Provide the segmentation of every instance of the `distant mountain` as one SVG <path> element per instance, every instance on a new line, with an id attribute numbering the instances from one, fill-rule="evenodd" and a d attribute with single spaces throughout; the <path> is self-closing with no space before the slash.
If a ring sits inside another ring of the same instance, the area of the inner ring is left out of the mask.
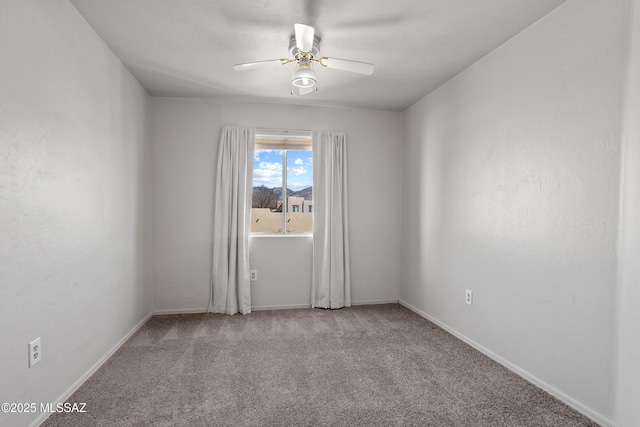
<path id="1" fill-rule="evenodd" d="M 300 190 L 296 192 L 289 193 L 290 190 L 287 191 L 289 197 L 290 196 L 297 197 L 301 197 L 305 200 L 313 200 L 312 197 L 312 187 L 309 187 L 302 190 Z"/>
<path id="2" fill-rule="evenodd" d="M 298 191 L 294 191 L 288 188 L 287 191 L 287 197 L 302 197 L 306 200 L 312 200 L 312 187 L 309 187 Z M 282 190 L 279 186 L 275 188 L 271 188 L 271 191 L 275 194 L 277 199 L 281 199 Z"/>
<path id="3" fill-rule="evenodd" d="M 271 189 L 273 193 L 277 196 L 278 199 L 281 199 L 282 192 L 282 188 L 281 187 L 277 187 Z M 287 195 L 288 197 L 292 195 L 294 192 L 293 190 L 289 189 L 287 189 Z"/>

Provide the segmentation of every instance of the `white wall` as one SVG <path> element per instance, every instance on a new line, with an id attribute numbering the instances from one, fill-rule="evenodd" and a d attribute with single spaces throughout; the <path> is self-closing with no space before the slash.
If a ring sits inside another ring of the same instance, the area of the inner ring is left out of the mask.
<path id="1" fill-rule="evenodd" d="M 623 140 L 622 195 L 620 235 L 621 239 L 620 252 L 618 339 L 619 337 L 618 354 L 616 400 L 616 419 L 618 427 L 632 427 L 640 425 L 640 412 L 637 407 L 640 400 L 640 311 L 638 307 L 640 303 L 640 165 L 640 98 L 640 1 L 634 0 L 628 2 L 633 5 L 629 13 L 631 28 L 626 87 L 626 105 Z"/>
<path id="2" fill-rule="evenodd" d="M 0 402 L 56 402 L 151 311 L 151 289 L 145 285 L 145 225 L 147 212 L 144 194 L 148 96 L 101 40 L 67 1 L 3 0 L 0 4 L 0 362 Z M 41 336 L 43 361 L 30 369 L 27 364 L 27 342 Z M 29 425 L 40 413 L 19 415 L 0 413 L 0 426 Z"/>
<path id="3" fill-rule="evenodd" d="M 354 302 L 398 300 L 398 288 L 400 237 L 400 185 L 402 125 L 401 115 L 397 113 L 352 109 L 253 103 L 213 100 L 155 98 L 151 100 L 152 109 L 153 255 L 154 309 L 158 312 L 205 310 L 208 306 L 211 263 L 211 212 L 220 126 L 227 124 L 272 128 L 345 130 L 348 142 L 351 229 L 352 297 Z M 310 297 L 310 266 L 311 248 L 309 239 L 290 237 L 260 237 L 251 242 L 251 264 L 259 269 L 259 281 L 252 285 L 252 306 L 263 307 L 309 305 Z M 287 271 L 293 265 L 297 265 L 295 274 Z M 300 280 L 289 280 L 291 273 Z M 279 262 L 274 256 L 280 252 Z"/>
<path id="4" fill-rule="evenodd" d="M 310 306 L 313 241 L 312 236 L 288 236 L 284 238 L 276 238 L 262 236 L 252 238 L 250 242 L 250 263 L 252 269 L 257 269 L 259 273 L 258 280 L 251 283 L 252 305 L 256 309 L 306 307 Z M 387 299 L 398 299 L 398 289 L 396 285 L 395 296 Z"/>
<path id="5" fill-rule="evenodd" d="M 616 264 L 621 106 L 624 53 L 624 1 L 571 0 L 405 111 L 404 121 L 404 171 L 403 273 L 400 300 L 438 321 L 602 423 L 610 423 L 613 415 Z M 474 303 L 471 307 L 464 304 L 464 289 L 474 290 Z"/>

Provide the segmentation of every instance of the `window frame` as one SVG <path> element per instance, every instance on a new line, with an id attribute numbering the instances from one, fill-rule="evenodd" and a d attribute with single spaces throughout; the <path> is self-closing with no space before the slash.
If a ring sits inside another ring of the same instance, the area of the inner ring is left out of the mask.
<path id="1" fill-rule="evenodd" d="M 311 131 L 291 130 L 256 129 L 255 144 L 254 150 L 280 150 L 282 153 L 282 186 L 281 190 L 282 216 L 282 232 L 256 232 L 249 230 L 251 237 L 266 236 L 313 236 L 313 224 L 311 231 L 297 232 L 287 232 L 288 202 L 289 197 L 287 191 L 288 160 L 287 155 L 289 151 L 308 151 L 313 152 L 312 147 Z M 314 215 L 312 207 L 307 213 L 312 214 L 312 225 Z M 301 206 L 298 213 L 305 213 Z"/>

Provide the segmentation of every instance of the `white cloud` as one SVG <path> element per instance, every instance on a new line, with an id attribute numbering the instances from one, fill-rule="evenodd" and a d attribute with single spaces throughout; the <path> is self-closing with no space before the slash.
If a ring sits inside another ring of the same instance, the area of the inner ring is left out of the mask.
<path id="1" fill-rule="evenodd" d="M 282 164 L 278 162 L 260 162 L 259 167 L 262 169 L 272 170 L 276 170 L 281 171 L 282 169 Z"/>
<path id="2" fill-rule="evenodd" d="M 290 173 L 295 176 L 297 176 L 305 174 L 308 171 L 303 166 L 299 166 L 301 167 L 289 168 L 289 173 Z"/>
<path id="3" fill-rule="evenodd" d="M 302 165 L 303 164 L 303 160 L 300 158 L 296 158 L 294 162 L 294 164 L 298 165 Z"/>
<path id="4" fill-rule="evenodd" d="M 255 169 L 253 173 L 254 178 L 255 177 L 264 178 L 277 177 L 281 177 L 281 173 L 278 171 L 262 169 Z"/>
<path id="5" fill-rule="evenodd" d="M 253 173 L 254 177 L 260 177 L 264 178 L 275 177 L 282 177 L 282 164 L 275 162 L 262 162 L 259 164 L 260 168 L 254 169 Z"/>
<path id="6" fill-rule="evenodd" d="M 253 174 L 253 182 L 260 184 L 277 184 L 282 182 L 282 164 L 277 162 L 261 162 L 258 169 L 254 169 Z"/>
<path id="7" fill-rule="evenodd" d="M 281 187 L 282 185 L 282 181 L 281 177 L 256 177 L 254 174 L 253 185 L 255 186 L 264 185 L 270 187 L 277 186 Z"/>

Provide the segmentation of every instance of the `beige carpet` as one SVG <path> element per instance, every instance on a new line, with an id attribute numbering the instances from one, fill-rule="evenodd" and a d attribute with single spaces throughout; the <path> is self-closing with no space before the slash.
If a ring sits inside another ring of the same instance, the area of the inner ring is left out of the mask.
<path id="1" fill-rule="evenodd" d="M 67 401 L 86 402 L 87 414 L 52 414 L 44 426 L 373 426 L 593 426 L 597 425 L 426 320 L 397 304 L 361 306 L 332 311 L 311 309 L 254 312 L 245 316 L 202 314 L 153 317 Z"/>

